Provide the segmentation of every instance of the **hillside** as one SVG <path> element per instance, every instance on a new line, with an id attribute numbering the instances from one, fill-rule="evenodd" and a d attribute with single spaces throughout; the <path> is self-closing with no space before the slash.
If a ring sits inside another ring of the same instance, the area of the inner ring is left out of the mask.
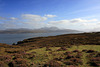
<path id="1" fill-rule="evenodd" d="M 49 46 L 65 46 L 78 45 L 95 45 L 93 44 L 98 45 L 100 45 L 100 32 L 95 32 L 97 33 L 87 33 L 73 34 L 68 34 L 55 36 L 43 37 L 32 38 L 26 39 L 22 41 L 17 42 L 17 45 L 23 46 L 22 45 L 24 46 L 25 45 L 32 45 L 40 47 Z"/>
<path id="2" fill-rule="evenodd" d="M 68 34 L 56 36 L 42 37 L 26 39 L 22 41 L 21 41 L 16 44 L 11 45 L 3 44 L 0 43 L 0 67 L 100 67 L 100 33 L 98 32 L 94 33 L 88 33 L 72 34 Z"/>

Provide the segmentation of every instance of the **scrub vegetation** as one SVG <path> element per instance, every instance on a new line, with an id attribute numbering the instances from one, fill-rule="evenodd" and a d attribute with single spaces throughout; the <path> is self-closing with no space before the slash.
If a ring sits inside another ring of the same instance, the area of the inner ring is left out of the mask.
<path id="1" fill-rule="evenodd" d="M 85 33 L 81 34 L 72 34 L 56 36 L 45 37 L 41 37 L 35 38 L 26 39 L 17 43 L 17 44 L 10 45 L 4 44 L 0 44 L 0 67 L 100 67 L 100 37 L 100 33 Z M 85 43 L 82 43 L 83 42 Z"/>

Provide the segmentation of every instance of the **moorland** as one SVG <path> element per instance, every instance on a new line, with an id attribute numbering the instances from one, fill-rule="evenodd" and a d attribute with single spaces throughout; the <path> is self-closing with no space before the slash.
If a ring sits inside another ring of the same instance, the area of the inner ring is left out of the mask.
<path id="1" fill-rule="evenodd" d="M 0 43 L 0 67 L 100 67 L 100 32 L 93 32 L 91 33 L 87 33 L 71 34 L 67 34 L 55 36 L 41 37 L 25 39 L 22 41 L 18 41 L 17 44 L 14 43 L 11 45 L 4 44 Z"/>

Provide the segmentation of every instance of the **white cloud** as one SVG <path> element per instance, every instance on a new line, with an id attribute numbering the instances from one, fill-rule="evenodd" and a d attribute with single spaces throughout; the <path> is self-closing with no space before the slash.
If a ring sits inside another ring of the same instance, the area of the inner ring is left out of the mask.
<path id="1" fill-rule="evenodd" d="M 58 17 L 55 15 L 46 14 L 48 15 L 44 15 L 49 18 Z"/>
<path id="2" fill-rule="evenodd" d="M 19 27 L 20 26 L 16 24 L 18 23 L 11 20 L 9 21 L 3 21 L 3 23 L 0 23 L 0 28 L 2 29 L 15 28 Z"/>
<path id="3" fill-rule="evenodd" d="M 66 20 L 54 21 L 53 21 L 48 22 L 54 24 L 58 23 L 56 24 L 67 23 L 78 23 L 82 22 L 80 23 L 87 22 L 95 22 L 99 20 L 96 19 L 86 20 L 79 18 L 75 18 L 77 19 Z"/>
<path id="4" fill-rule="evenodd" d="M 85 19 L 77 18 L 75 19 L 67 20 L 53 21 L 47 22 L 50 24 L 54 26 L 56 26 L 62 28 L 64 28 L 68 29 L 66 28 L 71 29 L 82 30 L 80 31 L 84 30 L 83 31 L 85 30 L 85 32 L 87 28 L 87 30 L 91 29 L 94 29 L 96 27 L 100 27 L 100 25 L 97 23 L 100 22 L 96 19 L 87 20 Z"/>
<path id="5" fill-rule="evenodd" d="M 12 17 L 9 19 L 13 20 L 17 20 L 19 18 Z"/>
<path id="6" fill-rule="evenodd" d="M 44 22 L 48 19 L 48 18 L 44 16 L 43 17 L 39 15 L 27 14 L 22 14 L 20 18 L 19 19 L 14 17 L 11 17 L 1 23 L 0 22 L 0 27 L 7 29 L 10 28 L 29 28 L 33 29 L 37 28 L 46 27 L 47 26 L 48 28 L 49 24 Z"/>
<path id="7" fill-rule="evenodd" d="M 72 22 L 75 23 L 82 22 L 94 22 L 99 21 L 97 19 L 87 20 L 82 19 L 80 18 L 76 18 L 78 19 L 73 19 L 68 22 Z"/>
<path id="8" fill-rule="evenodd" d="M 23 13 L 22 18 L 28 20 L 35 22 L 39 22 L 47 20 L 47 18 L 46 17 L 42 17 L 39 15 L 28 14 L 24 14 Z"/>
<path id="9" fill-rule="evenodd" d="M 24 27 L 29 28 L 34 28 L 32 29 L 36 28 L 39 28 L 44 27 L 48 25 L 47 23 L 44 23 L 48 18 L 44 16 L 37 15 L 29 14 L 23 14 L 22 16 L 21 14 L 22 20 L 22 22 L 21 22 Z"/>

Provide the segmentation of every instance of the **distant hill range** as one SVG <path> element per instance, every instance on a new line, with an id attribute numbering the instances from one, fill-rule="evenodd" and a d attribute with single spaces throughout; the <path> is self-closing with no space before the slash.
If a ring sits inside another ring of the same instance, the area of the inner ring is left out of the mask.
<path id="1" fill-rule="evenodd" d="M 57 32 L 65 32 L 72 33 L 76 33 L 80 32 L 80 31 L 68 29 L 60 29 L 56 27 L 43 27 L 45 28 L 35 29 L 27 29 L 23 28 L 17 29 L 12 29 L 0 30 L 0 34 L 12 34 L 25 33 L 44 33 Z"/>

